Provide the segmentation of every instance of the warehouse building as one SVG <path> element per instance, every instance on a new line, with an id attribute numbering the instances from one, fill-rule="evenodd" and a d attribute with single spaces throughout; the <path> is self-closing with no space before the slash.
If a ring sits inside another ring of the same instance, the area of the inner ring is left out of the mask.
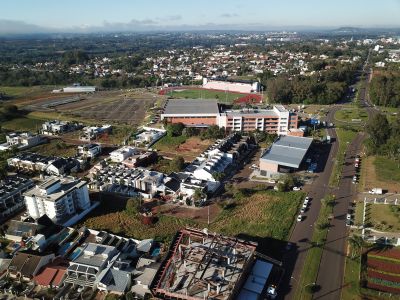
<path id="1" fill-rule="evenodd" d="M 290 136 L 280 136 L 269 149 L 267 149 L 260 159 L 260 176 L 272 177 L 280 173 L 289 173 L 298 170 L 312 143 L 312 139 L 310 138 Z"/>
<path id="2" fill-rule="evenodd" d="M 164 111 L 161 115 L 161 120 L 165 120 L 169 123 L 182 123 L 186 126 L 200 128 L 215 125 L 225 128 L 229 132 L 239 131 L 244 132 L 249 132 L 257 130 L 264 131 L 272 134 L 285 135 L 291 135 L 292 131 L 298 128 L 298 118 L 297 114 L 290 112 L 281 105 L 276 105 L 271 109 L 260 109 L 256 108 L 236 110 L 222 110 L 218 105 L 217 100 L 209 99 L 172 99 L 167 102 L 165 106 Z"/>

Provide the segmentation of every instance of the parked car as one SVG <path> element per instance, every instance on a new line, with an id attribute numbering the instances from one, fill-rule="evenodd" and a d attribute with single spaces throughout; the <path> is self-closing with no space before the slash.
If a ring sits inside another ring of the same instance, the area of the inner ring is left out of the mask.
<path id="1" fill-rule="evenodd" d="M 346 216 L 346 218 L 347 220 L 351 220 L 352 219 L 352 215 L 348 213 Z"/>
<path id="2" fill-rule="evenodd" d="M 302 208 L 306 209 L 308 204 L 309 203 L 304 202 L 302 206 Z"/>
<path id="3" fill-rule="evenodd" d="M 300 214 L 299 216 L 298 214 L 297 221 L 297 222 L 301 222 L 303 220 L 303 216 Z"/>
<path id="4" fill-rule="evenodd" d="M 355 168 L 359 168 L 359 164 L 357 163 L 355 163 Z"/>
<path id="5" fill-rule="evenodd" d="M 301 187 L 299 187 L 295 186 L 294 188 L 293 186 L 293 191 L 300 191 L 301 189 Z"/>
<path id="6" fill-rule="evenodd" d="M 346 219 L 346 226 L 351 226 L 353 223 L 351 219 L 349 220 L 350 219 Z"/>
<path id="7" fill-rule="evenodd" d="M 300 213 L 303 214 L 305 213 L 305 208 L 302 207 L 300 210 Z"/>
<path id="8" fill-rule="evenodd" d="M 304 200 L 304 203 L 309 204 L 307 203 L 311 200 L 310 199 L 307 195 Z"/>
<path id="9" fill-rule="evenodd" d="M 369 193 L 370 194 L 376 194 L 380 195 L 384 193 L 383 192 L 382 188 L 374 188 L 370 190 Z"/>

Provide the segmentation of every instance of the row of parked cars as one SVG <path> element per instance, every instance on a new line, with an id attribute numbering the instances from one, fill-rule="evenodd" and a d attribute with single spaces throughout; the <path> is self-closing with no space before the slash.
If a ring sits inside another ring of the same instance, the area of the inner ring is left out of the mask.
<path id="1" fill-rule="evenodd" d="M 354 164 L 355 170 L 355 175 L 353 177 L 352 182 L 353 184 L 357 184 L 358 182 L 358 174 L 360 166 L 361 161 L 360 160 L 360 156 L 358 155 L 356 155 Z"/>
<path id="2" fill-rule="evenodd" d="M 307 210 L 311 200 L 311 198 L 307 196 L 308 197 L 305 197 L 304 201 L 300 210 L 300 213 L 297 218 L 297 221 L 300 222 L 304 219 L 304 215 L 306 211 Z"/>

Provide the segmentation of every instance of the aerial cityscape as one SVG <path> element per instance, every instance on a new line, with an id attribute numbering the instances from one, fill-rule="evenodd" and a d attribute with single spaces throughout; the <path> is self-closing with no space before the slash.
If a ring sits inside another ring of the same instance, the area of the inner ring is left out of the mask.
<path id="1" fill-rule="evenodd" d="M 128 1 L 87 0 L 83 1 L 13 0 L 2 3 L 0 11 L 0 299 L 113 300 L 153 299 L 184 300 L 263 300 L 270 299 L 317 300 L 353 300 L 400 299 L 400 2 L 396 0 L 317 1 L 207 0 L 200 2 L 178 0 Z"/>

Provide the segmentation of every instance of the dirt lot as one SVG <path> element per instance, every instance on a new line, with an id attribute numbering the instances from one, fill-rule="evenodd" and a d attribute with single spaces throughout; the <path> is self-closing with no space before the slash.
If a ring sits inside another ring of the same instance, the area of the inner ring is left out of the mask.
<path id="1" fill-rule="evenodd" d="M 215 218 L 220 214 L 221 208 L 216 204 L 212 204 L 208 207 L 194 208 L 189 208 L 183 205 L 181 206 L 177 204 L 171 204 L 167 203 L 156 208 L 157 211 L 165 215 L 180 218 L 195 220 L 196 222 L 207 223 L 208 215 L 208 208 L 209 210 L 210 222 L 213 222 Z"/>
<path id="2" fill-rule="evenodd" d="M 205 151 L 208 147 L 215 142 L 211 140 L 201 140 L 198 136 L 189 138 L 183 143 L 178 146 L 169 146 L 168 150 L 164 149 L 159 153 L 167 157 L 173 157 L 179 155 L 183 157 L 186 161 L 191 161 L 197 157 L 200 154 Z M 157 144 L 155 147 L 157 148 Z"/>

